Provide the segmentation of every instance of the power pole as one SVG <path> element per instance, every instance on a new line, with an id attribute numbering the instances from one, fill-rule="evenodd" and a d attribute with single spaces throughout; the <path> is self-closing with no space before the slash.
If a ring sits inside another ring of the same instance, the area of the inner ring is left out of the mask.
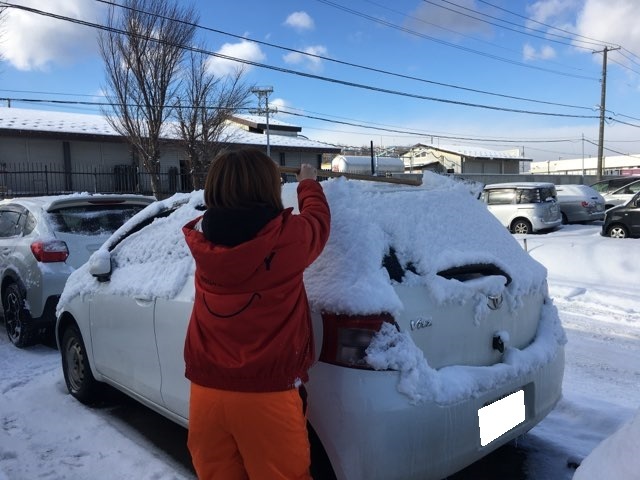
<path id="1" fill-rule="evenodd" d="M 258 109 L 251 112 L 260 115 L 266 112 L 266 120 L 267 156 L 271 157 L 270 146 L 270 139 L 269 116 L 270 111 L 269 106 L 269 96 L 273 91 L 273 87 L 269 86 L 265 87 L 254 87 L 250 91 L 258 96 Z M 263 96 L 265 99 L 265 109 L 262 108 L 262 100 Z M 276 113 L 278 109 L 274 109 L 273 112 Z"/>
<path id="2" fill-rule="evenodd" d="M 603 154 L 604 136 L 605 114 L 606 86 L 607 58 L 607 54 L 609 50 L 618 50 L 620 47 L 613 48 L 605 46 L 602 52 L 603 54 L 603 63 L 602 72 L 601 91 L 600 112 L 599 135 L 597 169 L 597 180 L 601 180 L 603 171 Z M 601 52 L 593 52 L 597 54 Z"/>

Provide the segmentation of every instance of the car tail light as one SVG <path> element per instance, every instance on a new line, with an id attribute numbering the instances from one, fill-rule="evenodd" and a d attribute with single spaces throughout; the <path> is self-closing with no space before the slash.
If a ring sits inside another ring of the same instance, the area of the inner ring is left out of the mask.
<path id="1" fill-rule="evenodd" d="M 352 368 L 373 369 L 365 360 L 367 349 L 373 338 L 385 322 L 397 326 L 392 316 L 386 313 L 373 315 L 357 316 L 323 313 L 323 343 L 319 361 Z"/>
<path id="2" fill-rule="evenodd" d="M 586 201 L 582 201 L 581 204 L 582 207 L 586 208 L 590 206 L 590 203 Z"/>
<path id="3" fill-rule="evenodd" d="M 67 246 L 64 241 L 56 240 L 52 240 L 50 241 L 36 241 L 31 244 L 31 251 L 38 262 L 48 263 L 55 262 L 65 262 L 69 255 Z"/>

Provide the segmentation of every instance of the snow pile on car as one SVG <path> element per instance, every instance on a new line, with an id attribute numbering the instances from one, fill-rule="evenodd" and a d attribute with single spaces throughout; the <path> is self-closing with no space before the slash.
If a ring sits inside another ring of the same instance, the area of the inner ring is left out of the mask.
<path id="1" fill-rule="evenodd" d="M 546 269 L 530 257 L 506 230 L 470 192 L 468 186 L 449 178 L 426 172 L 421 187 L 347 180 L 343 178 L 322 182 L 332 213 L 331 235 L 325 250 L 305 274 L 305 285 L 313 308 L 339 313 L 367 314 L 382 312 L 396 313 L 403 308 L 383 263 L 384 256 L 393 248 L 401 265 L 411 264 L 416 273 L 406 272 L 402 283 L 409 285 L 425 285 L 436 300 L 443 303 L 466 301 L 477 292 L 477 284 L 471 286 L 439 276 L 437 272 L 470 264 L 489 264 L 497 266 L 511 277 L 512 283 L 504 298 L 512 308 L 518 305 L 520 297 L 545 288 Z M 487 277 L 484 287 L 491 294 L 504 293 L 504 283 Z M 287 205 L 296 205 L 295 184 L 283 188 L 283 199 Z M 479 301 L 478 305 L 486 306 L 486 301 Z"/>
<path id="2" fill-rule="evenodd" d="M 305 282 L 312 308 L 335 312 L 361 314 L 382 312 L 397 313 L 402 307 L 386 270 L 382 266 L 383 257 L 393 247 L 402 265 L 412 264 L 418 274 L 407 272 L 404 283 L 428 285 L 434 297 L 443 302 L 463 302 L 473 289 L 436 275 L 440 271 L 465 264 L 478 263 L 494 264 L 510 275 L 512 282 L 505 300 L 517 306 L 519 296 L 544 288 L 546 275 L 544 267 L 530 257 L 462 183 L 435 174 L 425 173 L 423 186 L 418 187 L 348 180 L 341 178 L 322 182 L 332 212 L 332 231 L 326 248 L 305 274 Z M 134 225 L 167 209 L 182 205 L 173 215 L 155 219 L 152 225 L 144 229 L 144 235 L 133 233 L 128 241 L 138 241 L 140 245 L 136 252 L 116 266 L 109 282 L 100 283 L 88 273 L 90 261 L 71 275 L 58 305 L 58 313 L 70 298 L 97 290 L 122 295 L 158 295 L 164 298 L 175 297 L 194 270 L 193 260 L 184 240 L 181 228 L 188 221 L 202 214 L 203 191 L 187 194 L 177 194 L 168 199 L 156 202 L 140 212 L 114 233 L 95 255 L 105 255 Z M 297 208 L 296 183 L 283 185 L 283 200 L 285 205 Z M 505 287 L 494 282 L 486 287 L 491 291 Z M 157 255 L 158 249 L 166 250 L 166 255 Z"/>

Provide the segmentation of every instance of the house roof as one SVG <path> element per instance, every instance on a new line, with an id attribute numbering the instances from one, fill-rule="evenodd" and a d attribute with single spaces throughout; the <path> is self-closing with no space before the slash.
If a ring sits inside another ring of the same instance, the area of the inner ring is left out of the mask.
<path id="1" fill-rule="evenodd" d="M 0 107 L 0 136 L 19 135 L 36 135 L 46 137 L 88 139 L 119 140 L 123 137 L 116 131 L 102 115 L 41 110 Z M 269 138 L 270 146 L 288 149 L 319 150 L 329 153 L 339 153 L 341 148 L 295 135 L 279 135 L 272 129 Z M 241 127 L 230 124 L 224 135 L 233 143 L 255 146 L 267 146 L 267 135 L 248 131 Z M 177 140 L 178 136 L 170 124 L 165 127 L 165 133 L 161 136 L 166 140 Z M 282 127 L 286 126 L 288 131 L 292 131 L 291 127 L 300 132 L 301 128 L 278 122 Z"/>
<path id="2" fill-rule="evenodd" d="M 261 130 L 266 130 L 266 117 L 242 114 L 240 115 L 233 115 L 232 119 L 237 123 Z M 269 127 L 272 132 L 276 131 L 299 132 L 303 129 L 298 126 L 277 120 L 270 117 L 269 120 Z"/>
<path id="3" fill-rule="evenodd" d="M 440 145 L 420 144 L 412 146 L 412 149 L 422 148 L 440 151 L 468 157 L 495 159 L 510 159 L 522 161 L 531 161 L 533 159 L 520 156 L 518 148 L 516 149 L 505 151 L 493 150 L 475 146 Z"/>

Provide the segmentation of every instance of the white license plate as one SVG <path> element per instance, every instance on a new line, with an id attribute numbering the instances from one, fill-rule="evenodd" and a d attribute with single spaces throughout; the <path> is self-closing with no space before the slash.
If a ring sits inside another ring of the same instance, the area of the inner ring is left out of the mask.
<path id="1" fill-rule="evenodd" d="M 479 409 L 478 414 L 479 420 L 481 445 L 484 447 L 499 437 L 524 421 L 526 417 L 525 411 L 524 392 L 522 389 L 499 400 Z"/>

